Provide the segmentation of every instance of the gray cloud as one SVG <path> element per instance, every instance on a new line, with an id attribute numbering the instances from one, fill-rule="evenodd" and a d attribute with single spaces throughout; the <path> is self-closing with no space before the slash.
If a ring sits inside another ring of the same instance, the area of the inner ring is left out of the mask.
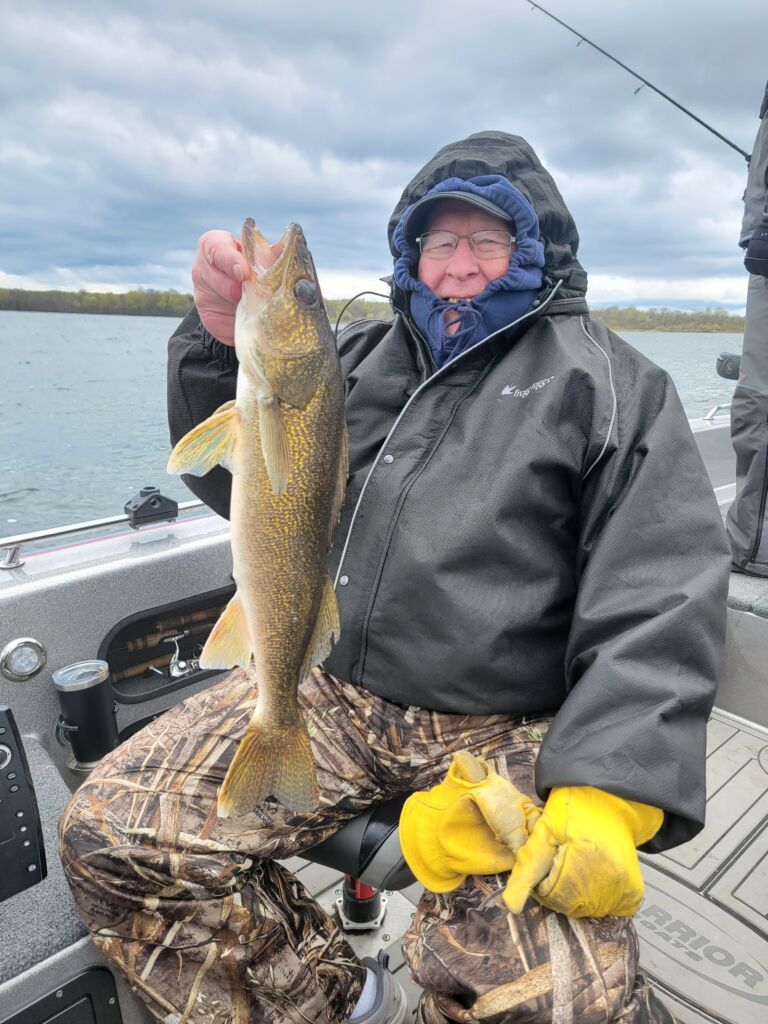
<path id="1" fill-rule="evenodd" d="M 125 2 L 100 8 L 75 0 L 65 5 L 30 2 L 4 11 L 0 51 L 0 221 L 0 272 L 14 279 L 183 287 L 197 235 L 212 226 L 236 229 L 249 213 L 274 237 L 293 219 L 302 221 L 321 270 L 377 275 L 388 270 L 386 219 L 405 182 L 440 145 L 475 131 L 493 127 L 526 136 L 550 167 L 580 227 L 583 261 L 597 283 L 605 274 L 640 281 L 712 279 L 713 304 L 725 293 L 725 283 L 743 272 L 737 242 L 746 166 L 742 158 L 646 88 L 635 97 L 633 79 L 521 0 L 495 0 L 474 8 L 455 0 L 393 1 L 386 5 L 234 2 Z M 768 68 L 763 54 L 768 11 L 763 0 L 734 0 L 725 7 L 684 0 L 627 5 L 591 0 L 574 5 L 551 0 L 550 8 L 749 151 Z"/>

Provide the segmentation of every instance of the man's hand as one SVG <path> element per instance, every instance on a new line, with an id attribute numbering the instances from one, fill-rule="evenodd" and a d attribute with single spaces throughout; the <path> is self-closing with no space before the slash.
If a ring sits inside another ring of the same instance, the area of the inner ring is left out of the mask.
<path id="1" fill-rule="evenodd" d="M 192 270 L 193 292 L 196 307 L 205 329 L 223 344 L 234 345 L 235 310 L 242 294 L 242 282 L 249 277 L 250 269 L 239 243 L 230 232 L 222 230 L 211 230 L 200 236 Z"/>
<path id="2" fill-rule="evenodd" d="M 469 874 L 492 874 L 508 871 L 515 861 L 516 852 L 526 841 L 540 810 L 510 782 L 497 774 L 490 766 L 467 751 L 456 752 L 446 778 L 430 790 L 412 794 L 404 804 L 400 820 L 400 840 L 405 860 L 418 879 L 431 891 L 444 892 L 456 889 Z"/>
<path id="3" fill-rule="evenodd" d="M 643 894 L 643 881 L 635 848 L 654 836 L 663 823 L 663 812 L 651 806 L 626 800 L 590 786 L 554 788 L 527 842 L 519 852 L 504 893 L 504 901 L 513 913 L 520 913 L 531 894 L 544 906 L 570 917 L 603 916 L 631 916 L 639 909 Z"/>

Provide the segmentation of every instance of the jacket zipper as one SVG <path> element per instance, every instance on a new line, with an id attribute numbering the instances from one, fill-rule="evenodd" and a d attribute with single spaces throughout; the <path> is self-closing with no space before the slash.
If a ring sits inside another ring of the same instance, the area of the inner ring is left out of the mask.
<path id="1" fill-rule="evenodd" d="M 367 657 L 367 636 L 380 580 L 399 518 L 410 491 L 425 470 L 451 426 L 461 406 L 469 400 L 491 371 L 490 363 L 482 371 L 468 392 L 456 402 L 449 417 L 426 459 L 413 475 L 411 480 L 405 486 L 400 496 L 389 527 L 377 569 L 363 624 L 359 658 L 358 684 L 362 681 Z"/>

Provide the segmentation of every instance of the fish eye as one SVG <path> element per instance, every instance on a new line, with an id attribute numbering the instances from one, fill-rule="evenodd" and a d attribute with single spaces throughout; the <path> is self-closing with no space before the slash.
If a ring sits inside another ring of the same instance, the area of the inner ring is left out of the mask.
<path id="1" fill-rule="evenodd" d="M 308 307 L 314 304 L 318 297 L 318 291 L 314 282 L 306 278 L 300 278 L 296 283 L 294 287 L 294 295 L 301 305 Z"/>

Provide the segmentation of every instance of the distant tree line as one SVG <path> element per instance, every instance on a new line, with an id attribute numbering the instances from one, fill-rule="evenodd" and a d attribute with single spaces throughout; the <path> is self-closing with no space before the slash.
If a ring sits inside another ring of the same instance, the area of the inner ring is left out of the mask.
<path id="1" fill-rule="evenodd" d="M 162 291 L 147 289 L 141 289 L 120 293 L 103 293 L 80 291 L 5 289 L 0 288 L 0 309 L 7 310 L 150 316 L 167 316 L 180 317 L 186 315 L 193 303 L 192 295 L 180 293 L 174 290 Z"/>
<path id="2" fill-rule="evenodd" d="M 326 299 L 325 304 L 330 322 L 334 327 L 339 316 L 343 312 L 341 323 L 346 324 L 359 320 L 367 319 L 392 320 L 393 312 L 389 303 L 362 299 L 355 299 L 347 305 L 350 300 L 342 299 Z"/>
<path id="3" fill-rule="evenodd" d="M 193 303 L 192 295 L 169 290 L 140 289 L 122 293 L 98 293 L 84 291 L 43 291 L 0 288 L 0 309 L 8 310 L 180 317 L 186 315 Z M 693 312 L 662 308 L 640 309 L 633 307 L 612 306 L 593 310 L 593 315 L 612 329 L 631 331 L 744 332 L 744 316 L 729 314 L 726 310 L 709 308 Z M 389 303 L 355 298 L 344 311 L 341 323 L 364 319 L 392 320 L 392 311 Z M 348 299 L 330 299 L 325 302 L 330 321 L 334 326 Z"/>
<path id="4" fill-rule="evenodd" d="M 0 288 L 0 309 L 6 310 L 125 315 L 182 317 L 189 311 L 193 303 L 193 295 L 172 290 L 139 289 L 121 293 L 102 293 L 84 291 L 40 290 L 30 290 L 15 288 Z M 345 299 L 330 299 L 325 301 L 329 319 L 333 325 L 343 309 L 343 323 L 361 319 L 391 319 L 393 314 L 388 303 L 355 299 L 350 303 Z"/>
<path id="5" fill-rule="evenodd" d="M 624 307 L 612 306 L 607 308 L 592 310 L 592 316 L 613 330 L 638 331 L 689 332 L 718 332 L 741 333 L 744 329 L 745 316 L 730 314 L 725 310 L 708 308 L 700 311 L 683 311 L 665 308 L 638 309 L 634 307 Z"/>
<path id="6" fill-rule="evenodd" d="M 186 315 L 193 303 L 193 295 L 171 290 L 139 289 L 121 293 L 51 290 L 29 290 L 17 288 L 0 288 L 0 309 L 4 310 L 127 315 L 180 317 Z M 343 323 L 359 319 L 378 318 L 392 319 L 392 311 L 387 303 L 355 299 L 344 312 Z M 326 300 L 329 319 L 334 324 L 347 303 L 345 299 Z"/>

